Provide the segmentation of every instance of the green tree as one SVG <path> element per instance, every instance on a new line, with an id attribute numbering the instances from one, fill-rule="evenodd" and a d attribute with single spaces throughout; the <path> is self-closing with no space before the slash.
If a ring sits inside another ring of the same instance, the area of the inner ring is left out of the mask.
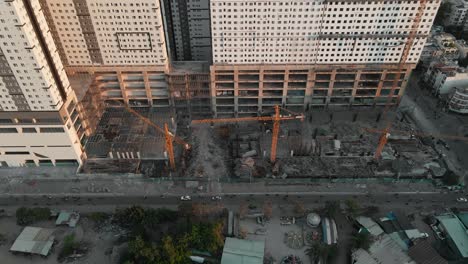
<path id="1" fill-rule="evenodd" d="M 360 208 L 355 199 L 349 199 L 345 201 L 345 203 L 347 208 L 347 212 L 352 216 L 356 216 Z"/>
<path id="2" fill-rule="evenodd" d="M 367 232 L 362 232 L 355 234 L 352 238 L 352 244 L 354 249 L 358 249 L 361 248 L 365 250 L 368 250 L 370 247 L 372 240 L 370 234 Z"/>
<path id="3" fill-rule="evenodd" d="M 154 209 L 150 208 L 144 208 L 140 206 L 134 206 L 123 209 L 117 209 L 113 216 L 114 222 L 125 228 L 132 228 L 137 226 L 141 226 L 144 228 L 154 228 L 161 223 L 166 222 L 172 221 L 176 220 L 178 216 L 177 212 L 169 209 L 163 208 Z"/>
<path id="4" fill-rule="evenodd" d="M 51 212 L 49 208 L 33 208 L 19 207 L 16 212 L 16 216 L 17 224 L 25 226 L 39 221 L 43 221 L 49 219 Z"/>
<path id="5" fill-rule="evenodd" d="M 314 262 L 318 261 L 320 258 L 324 259 L 326 261 L 331 259 L 336 256 L 337 250 L 337 246 L 335 245 L 329 245 L 318 242 L 314 242 L 310 247 L 305 250 L 305 253 L 309 256 L 314 260 Z"/>
<path id="6" fill-rule="evenodd" d="M 222 221 L 217 223 L 200 223 L 192 225 L 190 232 L 187 238 L 191 247 L 198 250 L 202 250 L 212 252 L 216 252 L 223 247 L 224 243 L 224 237 L 222 233 L 223 225 Z"/>
<path id="7" fill-rule="evenodd" d="M 63 245 L 58 255 L 58 260 L 61 261 L 71 255 L 77 250 L 80 248 L 80 244 L 79 243 L 75 241 L 75 235 L 73 234 L 71 234 L 64 237 Z"/>
<path id="8" fill-rule="evenodd" d="M 190 252 L 188 249 L 188 241 L 187 237 L 184 237 L 175 242 L 174 241 L 171 236 L 167 236 L 163 238 L 161 251 L 162 255 L 162 263 L 167 264 L 187 264 L 191 263 L 190 258 Z"/>
<path id="9" fill-rule="evenodd" d="M 154 244 L 145 242 L 141 236 L 137 236 L 135 239 L 129 242 L 128 248 L 130 255 L 130 259 L 123 263 L 142 263 L 155 264 L 160 263 L 161 258 L 160 255 L 159 250 Z"/>
<path id="10" fill-rule="evenodd" d="M 326 216 L 330 217 L 331 218 L 335 217 L 338 212 L 340 206 L 338 201 L 327 201 L 325 205 L 325 212 Z"/>

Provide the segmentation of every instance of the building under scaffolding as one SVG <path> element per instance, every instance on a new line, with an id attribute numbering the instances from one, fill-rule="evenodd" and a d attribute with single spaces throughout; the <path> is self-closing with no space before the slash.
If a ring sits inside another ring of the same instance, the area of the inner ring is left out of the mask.
<path id="1" fill-rule="evenodd" d="M 85 148 L 87 159 L 83 167 L 83 172 L 99 172 L 103 173 L 122 172 L 140 172 L 150 176 L 161 176 L 157 173 L 163 173 L 167 162 L 167 155 L 165 152 L 165 140 L 164 135 L 122 107 L 109 107 L 104 112 L 94 134 L 88 138 Z M 160 127 L 167 123 L 171 131 L 175 134 L 176 126 L 170 111 L 163 108 L 139 107 L 134 110 L 147 118 Z"/>

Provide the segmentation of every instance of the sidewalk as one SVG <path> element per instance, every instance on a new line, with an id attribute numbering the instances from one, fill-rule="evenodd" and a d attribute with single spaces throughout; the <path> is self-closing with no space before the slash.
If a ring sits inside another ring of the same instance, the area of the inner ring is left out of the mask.
<path id="1" fill-rule="evenodd" d="M 248 195 L 283 194 L 321 194 L 325 195 L 336 194 L 362 195 L 369 193 L 373 194 L 399 192 L 403 193 L 422 192 L 440 192 L 429 182 L 416 182 L 382 183 L 378 182 L 366 183 L 354 183 L 350 182 L 344 183 L 322 183 L 287 185 L 269 184 L 263 181 L 251 183 L 215 183 L 220 186 L 214 191 L 209 187 L 214 183 L 208 181 L 198 182 L 200 189 L 196 187 L 186 187 L 184 181 L 176 181 L 144 178 L 138 175 L 128 175 L 116 176 L 112 175 L 84 176 L 76 176 L 70 175 L 59 177 L 54 177 L 25 174 L 30 176 L 14 176 L 2 177 L 0 183 L 0 195 L 5 196 L 39 195 L 82 196 L 96 197 L 101 196 L 159 196 L 199 195 L 234 194 L 239 195 L 244 194 Z M 0 169 L 0 174 L 4 173 Z"/>

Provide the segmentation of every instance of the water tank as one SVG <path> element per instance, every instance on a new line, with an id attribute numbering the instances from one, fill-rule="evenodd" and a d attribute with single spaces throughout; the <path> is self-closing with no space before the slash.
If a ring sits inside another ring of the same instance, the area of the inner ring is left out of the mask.
<path id="1" fill-rule="evenodd" d="M 320 216 L 318 214 L 314 213 L 311 213 L 307 215 L 307 224 L 313 227 L 316 227 L 320 224 L 321 220 Z"/>

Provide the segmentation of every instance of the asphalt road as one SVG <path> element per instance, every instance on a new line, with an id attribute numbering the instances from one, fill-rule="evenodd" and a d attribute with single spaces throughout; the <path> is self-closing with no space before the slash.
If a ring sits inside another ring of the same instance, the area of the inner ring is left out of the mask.
<path id="1" fill-rule="evenodd" d="M 90 197 L 71 196 L 53 195 L 55 196 L 39 195 L 13 195 L 0 197 L 0 206 L 6 207 L 15 206 L 40 206 L 59 207 L 63 206 L 74 207 L 87 207 L 114 206 L 142 205 L 156 207 L 171 207 L 176 206 L 182 203 L 214 203 L 219 202 L 228 207 L 234 207 L 238 206 L 242 203 L 260 203 L 264 201 L 270 201 L 274 204 L 289 204 L 293 201 L 298 201 L 310 205 L 315 204 L 319 205 L 331 200 L 341 201 L 352 199 L 363 205 L 370 205 L 381 206 L 386 205 L 397 206 L 432 207 L 468 207 L 468 203 L 458 202 L 455 200 L 459 197 L 468 197 L 465 193 L 415 194 L 398 194 L 385 193 L 381 194 L 362 195 L 324 194 L 289 195 L 275 194 L 227 195 L 223 195 L 221 201 L 212 201 L 211 196 L 205 195 L 199 195 L 191 196 L 191 201 L 181 201 L 179 196 L 122 196 L 106 195 Z"/>

